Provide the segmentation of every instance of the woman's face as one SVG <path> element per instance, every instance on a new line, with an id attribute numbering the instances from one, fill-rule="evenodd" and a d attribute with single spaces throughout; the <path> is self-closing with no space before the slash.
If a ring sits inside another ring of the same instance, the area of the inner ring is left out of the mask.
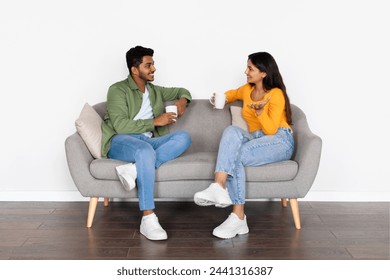
<path id="1" fill-rule="evenodd" d="M 255 84 L 261 82 L 264 78 L 266 76 L 266 72 L 262 72 L 251 62 L 250 58 L 247 62 L 247 67 L 244 73 L 246 74 L 247 78 L 247 82 Z"/>

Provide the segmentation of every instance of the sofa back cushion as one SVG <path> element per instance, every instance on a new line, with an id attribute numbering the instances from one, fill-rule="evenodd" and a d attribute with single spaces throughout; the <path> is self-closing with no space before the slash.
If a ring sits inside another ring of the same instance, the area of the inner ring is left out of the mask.
<path id="1" fill-rule="evenodd" d="M 209 102 L 209 100 L 201 99 L 192 100 L 184 115 L 178 119 L 177 123 L 170 126 L 170 131 L 183 130 L 187 132 L 191 135 L 193 143 L 188 152 L 214 152 L 218 151 L 219 142 L 223 132 L 226 127 L 231 124 L 231 114 L 229 109 L 230 105 L 241 106 L 242 102 L 236 102 L 231 104 L 227 104 L 223 110 L 212 109 L 214 108 Z M 95 104 L 94 108 L 101 117 L 103 118 L 106 111 L 106 102 Z"/>
<path id="2" fill-rule="evenodd" d="M 191 135 L 193 143 L 187 153 L 198 152 L 217 152 L 218 150 L 220 140 L 224 129 L 232 123 L 232 119 L 230 110 L 230 106 L 242 106 L 242 102 L 238 101 L 233 103 L 227 104 L 223 110 L 213 109 L 213 108 L 208 99 L 194 99 L 191 103 L 182 117 L 180 117 L 176 123 L 170 126 L 170 131 L 183 130 L 187 131 Z M 297 136 L 295 132 L 299 133 L 300 125 L 307 126 L 305 115 L 299 108 L 292 104 L 294 138 Z M 99 115 L 103 118 L 106 111 L 106 101 L 93 106 Z M 300 122 L 302 120 L 302 125 Z"/>
<path id="3" fill-rule="evenodd" d="M 174 124 L 170 128 L 171 131 L 180 130 L 185 130 L 191 135 L 193 143 L 188 152 L 217 152 L 222 134 L 225 128 L 231 124 L 232 120 L 229 108 L 231 104 L 228 104 L 223 110 L 217 109 L 213 109 L 213 106 L 209 102 L 209 100 L 202 100 L 193 100 L 187 109 L 185 114 Z"/>

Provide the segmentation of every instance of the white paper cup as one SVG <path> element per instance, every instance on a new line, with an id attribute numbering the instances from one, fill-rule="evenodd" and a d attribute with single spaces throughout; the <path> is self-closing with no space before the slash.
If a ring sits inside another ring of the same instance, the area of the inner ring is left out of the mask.
<path id="1" fill-rule="evenodd" d="M 171 106 L 166 106 L 166 108 L 165 108 L 167 113 L 170 112 L 172 112 L 176 114 L 177 117 L 177 106 L 175 105 L 169 105 Z"/>
<path id="2" fill-rule="evenodd" d="M 175 105 L 169 105 L 171 106 L 166 106 L 165 109 L 167 113 L 171 112 L 175 113 L 177 119 L 177 113 L 178 115 L 177 110 L 177 106 Z"/>

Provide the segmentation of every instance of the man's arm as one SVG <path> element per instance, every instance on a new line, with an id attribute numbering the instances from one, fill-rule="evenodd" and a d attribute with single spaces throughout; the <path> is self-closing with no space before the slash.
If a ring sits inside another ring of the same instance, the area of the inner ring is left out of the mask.
<path id="1" fill-rule="evenodd" d="M 177 107 L 178 111 L 178 117 L 182 116 L 185 112 L 188 102 L 188 100 L 184 97 L 182 97 L 174 103 Z"/>
<path id="2" fill-rule="evenodd" d="M 156 90 L 161 92 L 163 99 L 163 101 L 171 101 L 176 100 L 175 104 L 178 108 L 178 117 L 182 116 L 185 112 L 187 105 L 191 102 L 192 98 L 191 94 L 190 93 L 187 89 L 183 88 L 169 88 L 165 87 L 155 86 Z"/>

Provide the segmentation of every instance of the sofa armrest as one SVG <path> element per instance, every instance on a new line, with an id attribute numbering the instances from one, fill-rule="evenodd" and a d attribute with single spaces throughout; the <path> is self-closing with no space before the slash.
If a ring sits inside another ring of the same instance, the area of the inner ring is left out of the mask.
<path id="1" fill-rule="evenodd" d="M 300 197 L 305 197 L 312 185 L 315 179 L 319 167 L 322 148 L 322 139 L 317 135 L 312 132 L 309 127 L 305 114 L 301 111 L 299 112 L 300 116 L 294 123 L 294 127 L 295 145 L 296 143 L 295 152 L 293 158 L 298 164 L 298 172 L 295 179 L 298 192 L 300 195 Z"/>
<path id="2" fill-rule="evenodd" d="M 87 190 L 90 183 L 94 179 L 90 172 L 90 164 L 94 159 L 87 147 L 85 143 L 77 132 L 68 137 L 65 142 L 66 157 L 69 169 L 73 180 L 76 186 L 80 192 L 83 196 L 87 196 Z"/>

